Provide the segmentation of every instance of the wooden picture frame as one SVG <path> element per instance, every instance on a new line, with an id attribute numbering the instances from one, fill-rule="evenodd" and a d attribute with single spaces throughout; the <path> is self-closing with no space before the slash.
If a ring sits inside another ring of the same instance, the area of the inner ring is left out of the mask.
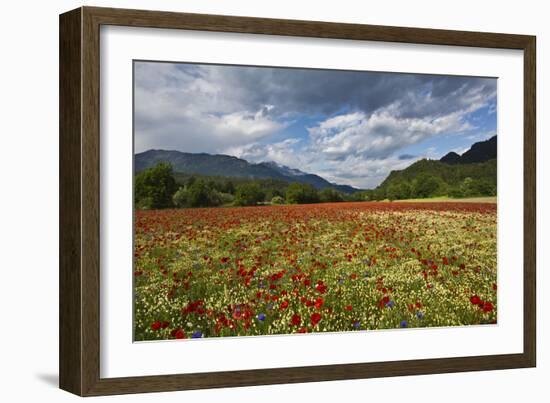
<path id="1" fill-rule="evenodd" d="M 536 252 L 536 150 L 535 146 L 536 80 L 536 42 L 534 36 L 320 22 L 287 20 L 87 7 L 82 7 L 60 15 L 60 309 L 60 388 L 81 396 L 102 395 L 320 381 L 534 367 L 536 362 L 536 290 L 535 286 Z M 100 178 L 99 115 L 100 111 L 99 80 L 100 29 L 102 25 L 160 28 L 326 38 L 524 50 L 524 238 L 523 253 L 524 303 L 523 353 L 498 355 L 284 368 L 115 378 L 100 378 L 99 252 L 100 238 Z"/>

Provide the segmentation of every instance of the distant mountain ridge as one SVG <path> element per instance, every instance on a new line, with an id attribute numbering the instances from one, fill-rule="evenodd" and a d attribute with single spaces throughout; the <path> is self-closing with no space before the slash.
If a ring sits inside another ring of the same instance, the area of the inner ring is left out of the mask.
<path id="1" fill-rule="evenodd" d="M 297 182 L 309 184 L 320 190 L 327 188 L 331 188 L 347 194 L 355 193 L 360 190 L 348 185 L 341 185 L 332 183 L 317 175 L 303 172 L 271 161 L 254 164 L 242 159 L 232 156 L 220 154 L 194 153 L 189 153 L 172 150 L 149 150 L 134 155 L 134 170 L 139 172 L 151 167 L 162 161 L 170 162 L 175 172 L 181 172 L 190 174 L 258 179 L 275 179 L 290 182 Z"/>
<path id="2" fill-rule="evenodd" d="M 497 158 L 497 137 L 496 135 L 484 141 L 474 143 L 469 150 L 460 155 L 455 152 L 450 152 L 441 158 L 440 161 L 444 163 L 453 165 L 456 164 L 464 164 L 485 162 Z"/>

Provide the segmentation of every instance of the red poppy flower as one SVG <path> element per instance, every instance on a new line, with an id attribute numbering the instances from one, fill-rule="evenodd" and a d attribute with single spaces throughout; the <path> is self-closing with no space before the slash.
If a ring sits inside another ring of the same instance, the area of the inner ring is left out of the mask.
<path id="1" fill-rule="evenodd" d="M 158 331 L 161 327 L 162 325 L 160 321 L 158 320 L 156 321 L 155 322 L 151 324 L 151 329 L 154 331 Z"/>
<path id="2" fill-rule="evenodd" d="M 353 309 L 352 305 L 347 305 L 346 307 L 345 305 L 345 310 L 350 311 Z"/>
<path id="3" fill-rule="evenodd" d="M 326 285 L 322 284 L 318 284 L 316 287 L 316 290 L 322 294 L 324 294 L 325 293 L 327 288 Z"/>
<path id="4" fill-rule="evenodd" d="M 304 327 L 300 328 L 297 332 L 298 333 L 307 333 L 308 331 L 306 327 Z"/>
<path id="5" fill-rule="evenodd" d="M 460 269 L 464 270 L 465 269 L 465 265 L 466 264 L 462 263 L 459 265 Z"/>
<path id="6" fill-rule="evenodd" d="M 491 312 L 494 308 L 493 304 L 490 302 L 485 302 L 482 307 L 483 311 L 486 312 Z"/>
<path id="7" fill-rule="evenodd" d="M 294 314 L 291 319 L 291 325 L 296 326 L 300 326 L 301 322 L 301 316 L 297 314 Z"/>
<path id="8" fill-rule="evenodd" d="M 470 302 L 475 305 L 479 305 L 481 302 L 481 300 L 479 296 L 475 295 L 470 298 Z"/>
<path id="9" fill-rule="evenodd" d="M 166 321 L 164 321 L 163 323 L 162 321 L 161 328 L 164 329 L 168 327 L 170 322 Z"/>
<path id="10" fill-rule="evenodd" d="M 314 304 L 314 306 L 316 309 L 320 309 L 323 305 L 324 303 L 324 299 L 320 297 L 318 298 L 317 298 Z"/>
<path id="11" fill-rule="evenodd" d="M 281 311 L 283 309 L 286 309 L 289 305 L 289 304 L 288 300 L 284 300 L 281 304 L 280 307 Z"/>
<path id="12" fill-rule="evenodd" d="M 178 328 L 171 331 L 171 336 L 177 339 L 182 339 L 186 338 L 186 334 L 185 333 L 181 328 Z"/>
<path id="13" fill-rule="evenodd" d="M 316 326 L 319 322 L 321 319 L 321 314 L 317 313 L 313 313 L 310 318 L 310 319 L 312 326 Z"/>
<path id="14" fill-rule="evenodd" d="M 495 283 L 492 284 L 492 288 L 495 292 L 497 289 L 497 284 Z"/>

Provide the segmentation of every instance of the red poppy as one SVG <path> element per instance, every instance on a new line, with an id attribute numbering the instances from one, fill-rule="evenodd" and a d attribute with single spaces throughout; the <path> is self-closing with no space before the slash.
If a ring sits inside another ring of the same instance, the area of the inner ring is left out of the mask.
<path id="1" fill-rule="evenodd" d="M 291 319 L 291 325 L 296 326 L 300 326 L 301 322 L 301 316 L 297 314 L 294 314 Z"/>
<path id="2" fill-rule="evenodd" d="M 321 314 L 317 313 L 313 313 L 310 318 L 310 319 L 312 326 L 316 326 L 319 322 L 321 319 Z"/>
<path id="3" fill-rule="evenodd" d="M 162 321 L 161 328 L 164 329 L 168 327 L 170 322 L 166 321 L 164 321 L 163 323 Z"/>
<path id="4" fill-rule="evenodd" d="M 493 304 L 490 302 L 485 302 L 482 307 L 483 311 L 486 312 L 491 312 L 494 308 Z"/>
<path id="5" fill-rule="evenodd" d="M 171 335 L 171 336 L 177 339 L 182 339 L 186 338 L 186 334 L 185 333 L 181 328 L 179 328 L 172 330 Z"/>
<path id="6" fill-rule="evenodd" d="M 161 327 L 162 325 L 160 321 L 158 320 L 156 321 L 155 322 L 151 324 L 151 329 L 154 331 L 158 331 Z"/>
<path id="7" fill-rule="evenodd" d="M 318 298 L 317 298 L 314 304 L 314 306 L 316 309 L 320 309 L 323 305 L 324 303 L 324 299 L 320 297 Z"/>
<path id="8" fill-rule="evenodd" d="M 326 285 L 322 284 L 318 284 L 316 287 L 316 290 L 322 294 L 324 294 L 325 293 L 327 289 Z"/>
<path id="9" fill-rule="evenodd" d="M 475 295 L 471 297 L 470 298 L 470 302 L 475 305 L 479 305 L 482 302 L 479 296 Z"/>
<path id="10" fill-rule="evenodd" d="M 346 307 L 345 305 L 345 310 L 350 311 L 353 309 L 352 306 L 353 305 L 347 305 Z"/>
<path id="11" fill-rule="evenodd" d="M 497 284 L 495 283 L 492 284 L 492 288 L 495 292 L 497 289 Z"/>
<path id="12" fill-rule="evenodd" d="M 307 333 L 308 331 L 306 327 L 304 327 L 300 328 L 297 332 L 298 333 Z"/>
<path id="13" fill-rule="evenodd" d="M 462 263 L 459 265 L 460 269 L 464 270 L 465 269 L 465 265 L 466 264 Z"/>
<path id="14" fill-rule="evenodd" d="M 281 304 L 280 307 L 281 311 L 283 309 L 286 309 L 289 305 L 289 304 L 288 300 L 284 300 Z"/>

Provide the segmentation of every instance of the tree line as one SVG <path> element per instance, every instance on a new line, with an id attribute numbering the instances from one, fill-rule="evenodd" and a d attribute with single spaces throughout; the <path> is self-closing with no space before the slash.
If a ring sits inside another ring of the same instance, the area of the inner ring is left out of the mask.
<path id="1" fill-rule="evenodd" d="M 273 179 L 260 179 L 217 177 L 207 177 L 178 173 L 174 173 L 171 164 L 166 162 L 160 162 L 155 166 L 138 173 L 135 177 L 134 184 L 135 206 L 140 209 L 153 209 L 166 208 L 236 206 L 252 206 L 262 204 L 295 204 L 337 202 L 357 200 L 353 195 L 345 195 L 333 189 L 329 188 L 318 190 L 311 185 L 295 182 L 291 183 Z"/>
<path id="2" fill-rule="evenodd" d="M 485 196 L 495 196 L 497 191 L 496 160 L 491 160 L 486 162 L 461 165 L 449 165 L 435 160 L 420 160 L 401 171 L 394 171 L 376 188 L 345 195 L 332 188 L 319 190 L 311 185 L 295 182 L 291 183 L 275 179 L 260 179 L 214 176 L 204 176 L 174 172 L 170 163 L 162 162 L 137 174 L 134 183 L 135 204 L 137 208 L 146 209 L 194 207 L 242 206 L 290 204 L 323 203 L 328 202 L 398 200 L 447 196 L 453 198 L 459 198 Z"/>
<path id="3" fill-rule="evenodd" d="M 497 188 L 497 164 L 495 159 L 484 162 L 459 165 L 449 165 L 436 160 L 423 159 L 416 162 L 404 170 L 391 172 L 389 176 L 376 188 L 362 192 L 361 197 L 366 200 L 397 200 L 417 198 L 428 198 L 442 196 L 447 196 L 453 198 L 459 198 L 489 196 L 496 196 Z"/>

